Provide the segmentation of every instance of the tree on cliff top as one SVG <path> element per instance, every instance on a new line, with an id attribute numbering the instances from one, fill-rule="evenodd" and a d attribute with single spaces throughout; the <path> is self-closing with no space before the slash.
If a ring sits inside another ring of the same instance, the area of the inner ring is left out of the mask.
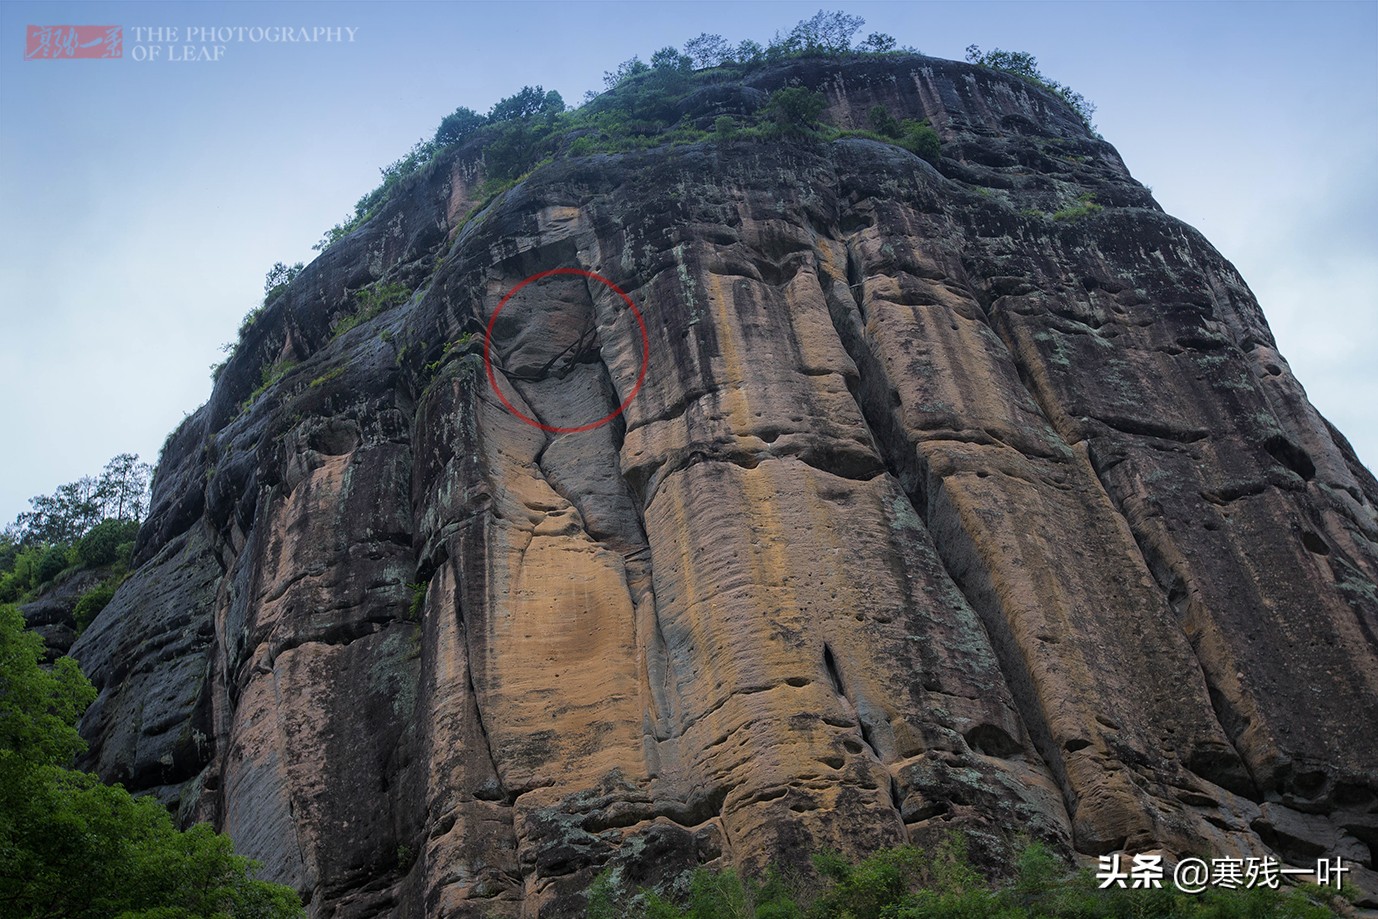
<path id="1" fill-rule="evenodd" d="M 486 117 L 465 106 L 461 106 L 443 119 L 438 127 L 433 140 L 437 146 L 443 146 L 460 141 L 488 122 Z"/>
<path id="2" fill-rule="evenodd" d="M 1046 76 L 1039 70 L 1036 57 L 1028 52 L 1006 50 L 997 48 L 984 53 L 979 46 L 973 44 L 966 47 L 966 60 L 971 63 L 1017 76 L 1053 92 L 1071 106 L 1089 130 L 1096 131 L 1093 119 L 1096 106 L 1080 93 L 1061 83 Z"/>
<path id="3" fill-rule="evenodd" d="M 813 53 L 838 54 L 851 50 L 853 38 L 866 22 L 863 18 L 838 11 L 827 11 L 819 10 L 813 17 L 799 22 L 784 39 L 777 38 L 770 47 L 784 54 Z"/>
<path id="4" fill-rule="evenodd" d="M 496 123 L 521 119 L 540 114 L 551 116 L 564 111 L 564 103 L 560 94 L 554 90 L 547 92 L 539 85 L 534 87 L 524 86 L 514 95 L 507 97 L 494 104 L 487 116 L 487 122 Z"/>

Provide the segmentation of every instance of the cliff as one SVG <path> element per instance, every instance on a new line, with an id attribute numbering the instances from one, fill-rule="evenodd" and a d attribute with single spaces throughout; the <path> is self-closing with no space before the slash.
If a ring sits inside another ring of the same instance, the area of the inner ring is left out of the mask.
<path id="1" fill-rule="evenodd" d="M 872 106 L 931 123 L 943 143 L 936 166 L 897 146 L 865 138 L 730 139 L 555 159 L 487 202 L 481 152 L 460 143 L 398 189 L 376 216 L 325 252 L 252 324 L 206 403 L 168 439 L 131 578 L 72 649 L 101 692 L 83 724 L 91 768 L 228 831 L 241 851 L 308 896 L 312 916 L 581 916 L 581 890 L 609 866 L 630 883 L 664 882 L 700 863 L 754 870 L 829 847 L 853 854 L 963 828 L 979 861 L 998 866 L 1020 831 L 1083 857 L 1122 850 L 1346 858 L 1357 883 L 1378 892 L 1378 733 L 1361 713 L 1378 711 L 1378 485 L 1292 377 L 1243 278 L 1194 229 L 1164 214 L 1115 153 L 1054 96 L 1023 80 L 966 64 L 895 55 L 842 62 L 798 59 L 706 85 L 682 102 L 686 123 L 751 112 L 782 86 L 822 91 L 826 124 L 864 129 Z M 406 302 L 358 316 L 359 292 L 387 290 Z"/>

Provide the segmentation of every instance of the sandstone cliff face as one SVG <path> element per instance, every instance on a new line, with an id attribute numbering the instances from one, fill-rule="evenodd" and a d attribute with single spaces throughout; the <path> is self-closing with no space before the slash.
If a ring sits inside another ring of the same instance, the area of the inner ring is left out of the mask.
<path id="1" fill-rule="evenodd" d="M 630 884 L 667 880 L 699 863 L 755 868 L 830 847 L 854 854 L 963 827 L 981 860 L 998 861 L 1019 830 L 1081 855 L 1154 849 L 1350 859 L 1370 891 L 1378 824 L 1378 687 L 1378 484 L 1305 399 L 1242 278 L 1195 230 L 1163 214 L 1110 148 L 1053 98 L 1018 80 L 954 62 L 907 58 L 861 63 L 793 62 L 695 99 L 708 121 L 794 81 L 826 93 L 830 124 L 861 128 L 872 105 L 932 122 L 945 143 L 939 167 L 874 140 L 766 144 L 738 141 L 558 160 L 477 211 L 481 165 L 453 150 L 364 227 L 317 259 L 253 329 L 205 405 L 169 438 L 134 575 L 73 649 L 102 692 L 83 725 L 98 771 L 223 828 L 275 878 L 306 892 L 313 916 L 579 916 L 581 890 L 607 866 Z M 523 287 L 492 326 L 496 383 L 513 408 L 551 428 L 576 428 L 612 412 L 645 379 L 617 421 L 579 433 L 549 433 L 516 417 L 490 388 L 481 352 L 485 329 L 505 294 L 530 275 L 559 267 L 597 272 L 631 296 L 647 331 L 606 284 L 559 274 Z M 413 288 L 411 300 L 333 339 L 351 291 L 381 280 Z M 241 411 L 267 365 L 297 366 Z M 1088 193 L 1105 209 L 1073 220 L 1050 217 Z"/>

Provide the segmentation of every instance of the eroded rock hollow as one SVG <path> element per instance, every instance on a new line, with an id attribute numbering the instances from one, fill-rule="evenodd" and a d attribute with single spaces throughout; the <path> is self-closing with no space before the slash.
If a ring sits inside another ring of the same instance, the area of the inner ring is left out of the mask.
<path id="1" fill-rule="evenodd" d="M 701 863 L 752 870 L 830 848 L 853 854 L 963 828 L 979 861 L 997 865 L 1023 833 L 1084 857 L 1122 850 L 1274 855 L 1298 864 L 1341 855 L 1371 892 L 1378 825 L 1378 713 L 1378 486 L 1344 439 L 1308 404 L 1242 278 L 1194 229 L 1164 214 L 1110 147 L 1053 96 L 1018 79 L 964 64 L 904 56 L 863 62 L 790 62 L 694 94 L 686 118 L 749 112 L 782 85 L 805 85 L 826 95 L 825 123 L 863 129 L 872 106 L 933 124 L 943 143 L 938 165 L 876 139 L 721 140 L 621 154 L 561 157 L 486 203 L 480 154 L 450 149 L 361 228 L 316 259 L 250 330 L 205 404 L 168 439 L 133 575 L 73 650 L 102 692 L 83 723 L 92 768 L 231 833 L 240 851 L 307 895 L 312 916 L 581 916 L 583 889 L 609 866 L 633 883 L 663 882 Z M 493 377 L 513 409 L 548 428 L 577 428 L 613 412 L 645 380 L 615 421 L 576 433 L 549 432 L 518 417 L 492 389 L 482 356 L 490 319 L 505 295 L 532 274 L 576 268 L 526 285 L 492 325 Z M 402 284 L 410 299 L 333 336 L 364 287 Z"/>

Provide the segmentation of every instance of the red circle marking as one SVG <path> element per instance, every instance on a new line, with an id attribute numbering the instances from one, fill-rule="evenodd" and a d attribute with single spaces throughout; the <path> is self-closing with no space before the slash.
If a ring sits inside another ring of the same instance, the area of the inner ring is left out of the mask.
<path id="1" fill-rule="evenodd" d="M 530 276 L 515 286 L 502 298 L 487 324 L 483 352 L 485 367 L 490 386 L 504 406 L 522 421 L 545 431 L 558 434 L 583 432 L 595 429 L 613 420 L 624 412 L 643 385 L 649 360 L 649 337 L 644 319 L 629 296 L 615 284 L 597 273 L 577 268 L 555 268 Z M 576 427 L 563 427 L 547 425 L 522 413 L 502 393 L 498 385 L 491 356 L 493 328 L 499 315 L 507 303 L 516 293 L 529 284 L 554 275 L 576 275 L 596 280 L 609 288 L 622 298 L 638 323 L 642 341 L 642 361 L 636 384 L 618 407 L 607 415 L 595 421 Z"/>

